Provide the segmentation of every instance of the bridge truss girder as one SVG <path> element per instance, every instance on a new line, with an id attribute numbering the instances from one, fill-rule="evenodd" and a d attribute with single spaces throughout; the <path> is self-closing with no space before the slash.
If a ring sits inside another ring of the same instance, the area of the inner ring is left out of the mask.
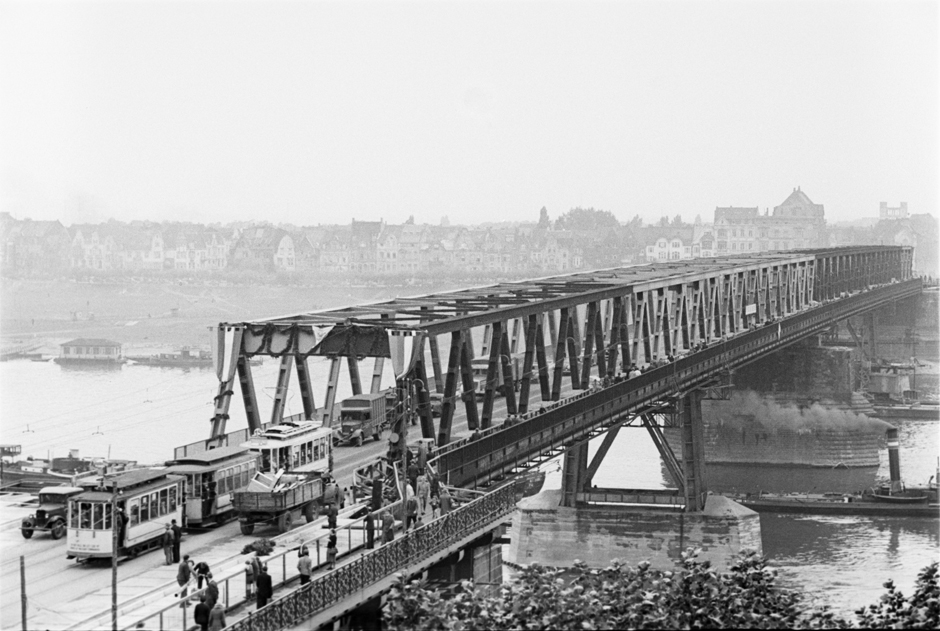
<path id="1" fill-rule="evenodd" d="M 573 390 L 588 389 L 592 378 L 612 377 L 622 370 L 723 340 L 730 336 L 800 312 L 813 301 L 820 302 L 875 285 L 910 278 L 911 248 L 873 246 L 773 253 L 666 262 L 586 272 L 349 307 L 219 326 L 241 326 L 246 333 L 239 355 L 293 356 L 304 403 L 314 400 L 309 372 L 302 366 L 308 356 L 325 354 L 334 357 L 326 390 L 326 411 L 331 409 L 340 372 L 337 350 L 322 352 L 310 343 L 314 331 L 344 325 L 426 330 L 430 341 L 420 365 L 427 390 L 443 394 L 442 414 L 436 429 L 432 417 L 422 418 L 422 434 L 442 445 L 451 442 L 455 409 L 462 399 L 469 428 L 486 430 L 494 425 L 493 406 L 496 396 L 505 395 L 509 414 L 527 413 L 532 380 L 538 378 L 541 402 L 559 401 L 566 376 Z M 359 382 L 359 360 L 376 357 L 371 390 L 377 391 L 383 357 L 376 349 L 347 350 L 349 378 L 355 390 Z M 239 374 L 250 427 L 260 426 L 255 395 L 243 390 L 251 385 L 250 364 L 239 361 Z M 233 383 L 221 383 L 213 420 L 213 437 L 224 431 Z M 480 402 L 474 394 L 474 331 L 484 339 L 480 356 L 487 361 Z"/>

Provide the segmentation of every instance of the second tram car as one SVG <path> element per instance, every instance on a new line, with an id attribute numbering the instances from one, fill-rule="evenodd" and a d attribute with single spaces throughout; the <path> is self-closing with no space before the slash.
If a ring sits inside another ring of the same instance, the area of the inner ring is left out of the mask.
<path id="1" fill-rule="evenodd" d="M 235 492 L 241 491 L 246 488 L 258 469 L 259 454 L 248 451 L 244 446 L 232 445 L 217 448 L 179 458 L 168 462 L 168 472 L 185 476 L 184 507 L 184 525 L 188 527 L 203 527 L 210 523 L 221 524 L 234 515 L 233 497 Z"/>
<path id="2" fill-rule="evenodd" d="M 259 432 L 241 446 L 261 456 L 260 470 L 265 473 L 272 473 L 282 470 L 286 473 L 323 475 L 332 471 L 332 429 L 314 421 L 286 421 Z"/>
<path id="3" fill-rule="evenodd" d="M 69 498 L 67 537 L 67 559 L 108 558 L 115 556 L 135 556 L 139 553 L 159 546 L 166 525 L 175 519 L 182 524 L 183 506 L 183 476 L 172 475 L 165 469 L 144 468 L 104 476 L 92 485 L 83 486 L 86 490 Z M 112 514 L 116 508 L 118 521 L 118 549 L 114 551 L 112 543 Z"/>

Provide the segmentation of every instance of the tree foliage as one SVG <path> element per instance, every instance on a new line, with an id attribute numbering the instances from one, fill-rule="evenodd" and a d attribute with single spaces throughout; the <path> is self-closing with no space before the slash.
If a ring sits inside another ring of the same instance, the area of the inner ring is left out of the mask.
<path id="1" fill-rule="evenodd" d="M 620 224 L 616 217 L 609 211 L 601 210 L 597 210 L 590 208 L 585 209 L 578 207 L 570 210 L 556 219 L 554 226 L 556 230 L 593 230 L 616 229 L 620 227 Z"/>
<path id="2" fill-rule="evenodd" d="M 462 582 L 452 595 L 428 588 L 420 581 L 407 582 L 400 576 L 391 591 L 384 609 L 384 625 L 391 631 L 434 631 L 568 629 L 664 629 L 725 628 L 792 629 L 849 628 L 854 626 L 825 609 L 806 607 L 800 594 L 776 585 L 777 572 L 767 566 L 763 558 L 753 553 L 741 553 L 728 572 L 717 572 L 709 562 L 697 561 L 695 550 L 684 553 L 676 571 L 653 570 L 647 562 L 631 569 L 617 562 L 605 569 L 592 569 L 579 562 L 564 572 L 533 565 L 523 570 L 515 580 L 500 587 L 498 593 L 490 594 L 475 589 L 471 581 Z M 878 605 L 859 613 L 858 627 L 937 628 L 937 564 L 920 574 L 916 595 L 908 601 L 888 583 L 889 592 Z"/>

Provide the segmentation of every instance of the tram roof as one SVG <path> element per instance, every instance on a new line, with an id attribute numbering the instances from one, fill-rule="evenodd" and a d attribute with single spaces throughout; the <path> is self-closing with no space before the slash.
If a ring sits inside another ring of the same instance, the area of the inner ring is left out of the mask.
<path id="1" fill-rule="evenodd" d="M 106 476 L 103 481 L 103 485 L 110 490 L 122 490 L 129 489 L 149 483 L 167 477 L 168 473 L 168 469 L 142 468 L 122 472 L 112 476 Z"/>
<path id="2" fill-rule="evenodd" d="M 171 471 L 176 472 L 180 471 L 179 466 L 184 465 L 196 465 L 207 466 L 218 465 L 220 462 L 228 460 L 237 460 L 239 456 L 244 456 L 244 460 L 250 460 L 256 457 L 246 451 L 246 448 L 241 445 L 228 445 L 188 455 L 173 460 L 168 463 Z"/>

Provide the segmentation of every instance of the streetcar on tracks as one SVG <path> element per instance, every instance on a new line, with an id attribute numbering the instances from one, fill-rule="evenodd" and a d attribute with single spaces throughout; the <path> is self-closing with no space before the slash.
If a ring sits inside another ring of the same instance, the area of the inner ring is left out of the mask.
<path id="1" fill-rule="evenodd" d="M 69 498 L 67 533 L 67 559 L 110 558 L 114 556 L 133 556 L 159 546 L 166 526 L 175 518 L 181 525 L 183 514 L 184 476 L 170 474 L 166 469 L 142 468 L 104 476 L 94 482 L 82 485 L 85 490 Z M 118 521 L 118 547 L 115 551 L 112 544 L 112 517 L 116 509 Z"/>
<path id="2" fill-rule="evenodd" d="M 183 500 L 184 506 L 183 526 L 188 527 L 205 527 L 211 524 L 220 525 L 234 516 L 235 510 L 233 499 L 235 493 L 245 489 L 258 470 L 259 454 L 248 450 L 242 445 L 230 445 L 186 455 L 167 462 L 169 473 L 185 476 Z"/>
<path id="3" fill-rule="evenodd" d="M 260 457 L 260 468 L 245 490 L 234 492 L 233 503 L 238 515 L 241 533 L 251 535 L 257 523 L 276 523 L 279 532 L 287 532 L 292 526 L 295 513 L 301 512 L 309 523 L 319 514 L 332 467 L 332 448 L 333 430 L 319 422 L 304 420 L 288 420 L 259 432 L 241 446 Z"/>

